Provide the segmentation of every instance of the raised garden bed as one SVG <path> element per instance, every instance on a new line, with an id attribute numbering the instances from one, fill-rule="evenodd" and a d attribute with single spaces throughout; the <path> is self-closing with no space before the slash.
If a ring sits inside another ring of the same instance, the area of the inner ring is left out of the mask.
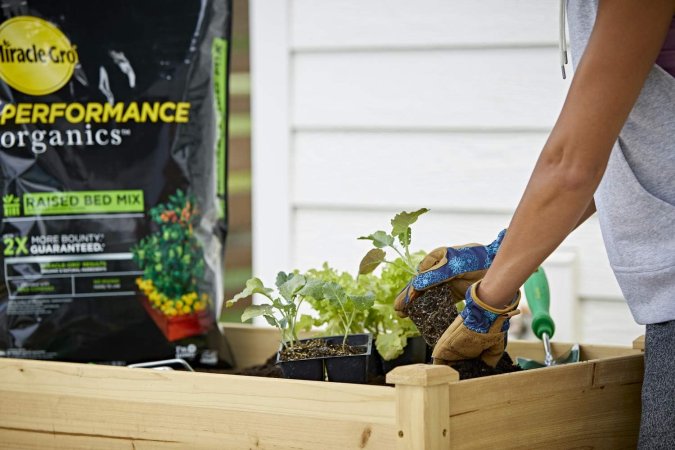
<path id="1" fill-rule="evenodd" d="M 214 374 L 160 371 L 0 358 L 0 448 L 123 448 L 223 448 L 368 449 L 525 448 L 635 448 L 639 424 L 643 358 L 639 349 L 581 344 L 582 362 L 553 368 L 532 370 L 457 382 L 457 373 L 446 366 L 415 365 L 396 368 L 387 378 L 395 387 L 307 381 Z M 277 330 L 240 326 L 226 326 L 225 333 L 241 368 L 262 362 L 278 349 Z M 541 343 L 510 341 L 508 350 L 511 355 L 543 359 Z M 553 344 L 554 354 L 564 353 L 570 345 Z M 476 432 L 476 424 L 490 423 L 489 432 Z"/>

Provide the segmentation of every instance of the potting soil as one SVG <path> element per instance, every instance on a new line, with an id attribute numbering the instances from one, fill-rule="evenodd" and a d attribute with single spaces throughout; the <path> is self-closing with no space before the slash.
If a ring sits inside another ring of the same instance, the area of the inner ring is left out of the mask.
<path id="1" fill-rule="evenodd" d="M 428 345 L 433 348 L 444 332 L 457 316 L 458 312 L 456 306 L 456 302 L 462 299 L 455 299 L 448 284 L 442 284 L 429 289 L 413 301 L 407 305 L 405 312 L 417 327 L 423 337 Z"/>
<path id="2" fill-rule="evenodd" d="M 280 361 L 292 361 L 313 358 L 340 356 L 345 356 L 363 354 L 367 349 L 362 346 L 355 346 L 335 344 L 326 341 L 322 339 L 312 339 L 296 343 L 293 347 L 285 348 L 280 352 Z"/>
<path id="3" fill-rule="evenodd" d="M 0 294 L 0 356 L 117 364 L 181 357 L 195 366 L 216 366 L 223 363 L 215 345 L 220 342 L 215 321 L 222 297 L 223 248 L 226 231 L 227 76 L 229 55 L 230 1 L 205 0 L 58 0 L 0 0 L 3 16 L 0 23 L 0 127 L 2 275 Z"/>
<path id="4" fill-rule="evenodd" d="M 433 348 L 444 332 L 452 323 L 458 315 L 456 304 L 460 299 L 455 299 L 448 284 L 441 284 L 426 291 L 407 306 L 405 311 L 417 327 L 429 346 Z M 509 355 L 505 352 L 502 358 L 494 368 L 477 359 L 465 360 L 450 365 L 460 373 L 460 379 L 466 379 L 512 372 L 521 370 L 512 360 Z"/>

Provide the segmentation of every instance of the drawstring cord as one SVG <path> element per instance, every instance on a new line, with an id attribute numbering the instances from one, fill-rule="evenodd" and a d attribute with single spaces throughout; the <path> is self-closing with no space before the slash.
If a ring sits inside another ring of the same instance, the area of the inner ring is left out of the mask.
<path id="1" fill-rule="evenodd" d="M 559 19 L 559 38 L 560 60 L 562 74 L 562 78 L 566 79 L 565 65 L 568 64 L 567 48 L 566 27 L 566 6 L 567 0 L 560 0 Z"/>

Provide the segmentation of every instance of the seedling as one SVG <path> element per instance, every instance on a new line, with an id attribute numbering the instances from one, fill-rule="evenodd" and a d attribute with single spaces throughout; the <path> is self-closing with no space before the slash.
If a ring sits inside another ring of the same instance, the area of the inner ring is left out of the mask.
<path id="1" fill-rule="evenodd" d="M 417 269 L 416 262 L 410 252 L 410 245 L 412 237 L 411 225 L 415 223 L 419 216 L 429 211 L 426 207 L 410 213 L 404 211 L 396 215 L 391 221 L 392 229 L 391 233 L 379 230 L 369 235 L 360 237 L 358 239 L 371 241 L 375 248 L 371 249 L 363 258 L 359 267 L 359 274 L 368 274 L 374 271 L 381 263 L 394 264 L 394 261 L 386 260 L 386 252 L 382 249 L 389 248 L 395 251 L 399 256 L 407 272 L 412 276 L 417 275 Z"/>
<path id="2" fill-rule="evenodd" d="M 355 277 L 347 272 L 341 272 L 324 263 L 320 269 L 309 270 L 305 276 L 319 279 L 327 283 L 331 282 L 340 285 L 344 291 L 354 294 L 372 293 L 374 300 L 373 306 L 367 309 L 354 311 L 354 316 L 349 328 L 349 333 L 371 333 L 375 339 L 375 346 L 384 360 L 392 360 L 403 354 L 408 338 L 420 335 L 417 328 L 409 319 L 400 317 L 394 312 L 393 302 L 401 287 L 410 280 L 410 275 L 401 258 L 396 258 L 393 263 L 384 267 L 380 274 L 371 273 Z M 343 314 L 338 303 L 308 298 L 309 303 L 318 314 L 318 318 L 313 321 L 316 326 L 324 326 L 326 335 L 342 334 L 344 327 L 341 318 Z M 411 255 L 414 265 L 424 256 L 424 252 L 418 252 Z"/>
<path id="3" fill-rule="evenodd" d="M 365 311 L 372 307 L 374 303 L 374 295 L 369 292 L 363 295 L 353 295 L 347 294 L 343 288 L 338 284 L 333 282 L 329 282 L 322 285 L 323 298 L 330 303 L 337 307 L 339 314 L 338 316 L 343 327 L 344 335 L 342 345 L 345 346 L 353 322 L 357 312 Z"/>
<path id="4" fill-rule="evenodd" d="M 307 296 L 322 297 L 322 282 L 318 280 L 308 280 L 305 276 L 291 273 L 278 272 L 276 280 L 277 295 L 273 289 L 265 287 L 260 278 L 252 278 L 247 281 L 245 289 L 226 302 L 226 306 L 230 307 L 240 300 L 247 298 L 255 294 L 261 294 L 269 303 L 248 306 L 242 314 L 240 321 L 244 322 L 255 317 L 262 317 L 271 325 L 277 328 L 280 332 L 282 345 L 286 348 L 293 348 L 298 340 L 297 334 L 299 330 L 311 327 L 312 321 L 311 316 L 305 315 L 298 316 L 301 305 Z"/>

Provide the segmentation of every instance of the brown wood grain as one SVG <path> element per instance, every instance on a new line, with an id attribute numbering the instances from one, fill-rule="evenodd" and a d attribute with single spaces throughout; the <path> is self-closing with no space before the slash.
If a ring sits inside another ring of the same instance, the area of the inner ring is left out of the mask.
<path id="1" fill-rule="evenodd" d="M 404 367 L 390 378 L 402 381 L 395 389 L 389 387 L 152 370 L 0 358 L 0 448 L 40 449 L 45 448 L 134 448 L 138 449 L 209 448 L 383 449 L 404 448 L 424 449 L 535 448 L 559 449 L 576 448 L 635 448 L 639 419 L 643 356 L 628 347 L 622 357 L 616 347 L 605 347 L 610 357 L 602 358 L 603 346 L 592 346 L 597 360 L 549 368 L 532 370 L 472 380 L 448 381 L 457 375 L 431 366 Z M 278 332 L 273 329 L 230 324 L 222 327 L 239 363 L 244 366 L 262 362 L 278 347 Z M 511 341 L 510 350 L 534 348 L 538 343 Z"/>
<path id="2" fill-rule="evenodd" d="M 231 137 L 229 141 L 228 169 L 230 172 L 237 171 L 251 170 L 251 144 L 250 137 Z"/>
<path id="3" fill-rule="evenodd" d="M 231 233 L 242 232 L 250 232 L 251 228 L 251 192 L 240 192 L 238 193 L 230 194 L 228 197 L 228 228 Z"/>

